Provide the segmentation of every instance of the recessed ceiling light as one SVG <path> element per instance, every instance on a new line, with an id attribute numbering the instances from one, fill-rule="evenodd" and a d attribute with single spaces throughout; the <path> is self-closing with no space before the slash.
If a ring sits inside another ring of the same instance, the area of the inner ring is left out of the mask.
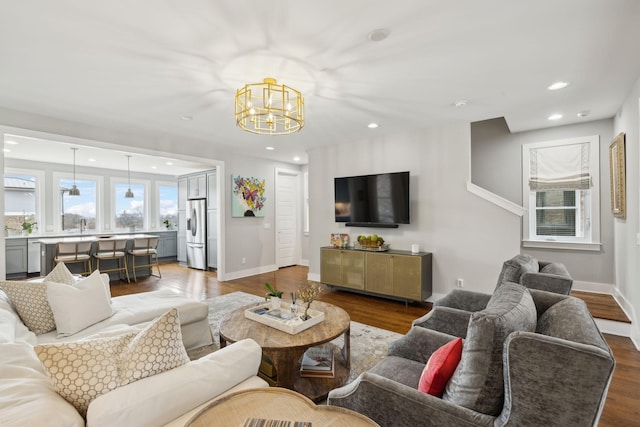
<path id="1" fill-rule="evenodd" d="M 153 170 L 157 169 L 157 166 L 151 166 L 151 169 L 155 169 Z"/>
<path id="2" fill-rule="evenodd" d="M 296 156 L 292 159 L 295 161 L 300 161 L 300 157 Z"/>
<path id="3" fill-rule="evenodd" d="M 548 117 L 548 120 L 558 120 L 564 117 L 563 116 L 562 114 L 553 114 Z"/>
<path id="4" fill-rule="evenodd" d="M 458 108 L 462 108 L 466 106 L 468 102 L 467 100 L 463 99 L 462 99 L 454 102 L 454 106 Z"/>
<path id="5" fill-rule="evenodd" d="M 172 166 L 173 164 L 173 162 L 169 161 L 168 160 L 165 164 L 169 166 Z"/>
<path id="6" fill-rule="evenodd" d="M 275 150 L 275 148 L 271 146 L 267 146 L 266 148 L 265 146 L 265 149 L 270 151 Z"/>
<path id="7" fill-rule="evenodd" d="M 7 148 L 3 148 L 3 149 L 2 151 L 6 153 L 11 152 L 11 150 Z"/>
<path id="8" fill-rule="evenodd" d="M 18 142 L 11 140 L 7 140 L 6 139 L 5 144 L 12 145 L 18 145 Z"/>
<path id="9" fill-rule="evenodd" d="M 96 159 L 94 158 L 90 158 L 89 157 L 88 162 L 96 162 Z"/>
<path id="10" fill-rule="evenodd" d="M 551 91 L 562 89 L 568 86 L 569 82 L 559 81 L 557 82 L 555 82 L 546 88 L 549 90 L 553 90 Z"/>
<path id="11" fill-rule="evenodd" d="M 185 116 L 181 116 L 181 119 L 185 121 L 189 121 L 193 120 L 193 117 L 192 116 L 184 115 Z"/>
<path id="12" fill-rule="evenodd" d="M 380 126 L 376 123 L 373 122 L 368 124 L 368 128 L 373 129 L 377 128 Z"/>
<path id="13" fill-rule="evenodd" d="M 369 41 L 375 42 L 379 42 L 385 39 L 389 36 L 391 30 L 387 29 L 375 29 L 370 32 L 367 37 Z"/>
<path id="14" fill-rule="evenodd" d="M 578 118 L 584 118 L 588 116 L 590 112 L 589 110 L 585 110 L 578 112 L 577 115 Z"/>

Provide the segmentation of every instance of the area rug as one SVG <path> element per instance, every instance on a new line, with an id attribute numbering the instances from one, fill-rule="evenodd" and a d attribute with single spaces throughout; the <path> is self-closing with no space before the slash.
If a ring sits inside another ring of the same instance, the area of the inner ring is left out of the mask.
<path id="1" fill-rule="evenodd" d="M 380 360 L 387 355 L 389 344 L 402 336 L 401 334 L 352 321 L 350 333 L 351 337 L 351 369 L 348 382 L 352 381 L 361 373 L 370 369 Z M 264 301 L 261 297 L 238 291 L 203 301 L 209 305 L 209 321 L 214 337 L 214 345 L 190 352 L 190 358 L 196 358 L 219 349 L 219 322 L 227 313 L 243 306 Z M 338 346 L 342 346 L 343 341 L 341 337 L 332 342 Z"/>

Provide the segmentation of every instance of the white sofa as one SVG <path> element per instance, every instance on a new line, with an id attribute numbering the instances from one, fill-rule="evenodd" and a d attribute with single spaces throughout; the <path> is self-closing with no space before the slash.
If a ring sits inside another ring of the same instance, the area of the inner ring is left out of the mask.
<path id="1" fill-rule="evenodd" d="M 74 341 L 114 335 L 141 329 L 152 320 L 174 307 L 178 309 L 185 347 L 189 349 L 212 343 L 211 333 L 207 318 L 209 308 L 206 304 L 189 300 L 169 291 L 157 291 L 111 298 L 114 315 L 69 337 L 57 338 L 55 331 L 37 336 L 26 327 L 5 294 L 0 289 L 0 423 L 3 427 L 31 425 L 64 426 L 84 426 L 85 421 L 73 406 L 56 393 L 33 348 L 37 344 Z M 257 374 L 261 358 L 261 349 L 253 340 L 244 340 L 179 367 L 129 384 L 102 395 L 90 403 L 85 424 L 92 427 L 129 425 L 142 426 L 183 425 L 201 407 L 221 396 L 237 390 L 268 386 Z"/>

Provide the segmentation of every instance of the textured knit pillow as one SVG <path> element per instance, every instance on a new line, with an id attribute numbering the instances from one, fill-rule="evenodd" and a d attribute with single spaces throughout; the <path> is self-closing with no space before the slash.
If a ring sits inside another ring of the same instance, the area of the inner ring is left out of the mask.
<path id="1" fill-rule="evenodd" d="M 72 286 L 47 281 L 47 296 L 49 304 L 53 313 L 59 338 L 72 335 L 88 327 L 113 315 L 109 296 L 106 292 L 100 272 L 96 270 L 91 275 Z"/>
<path id="2" fill-rule="evenodd" d="M 119 336 L 64 343 L 46 344 L 34 346 L 35 351 L 52 381 L 57 392 L 74 406 L 84 416 L 91 401 L 97 397 L 116 388 L 185 364 L 189 362 L 182 340 L 177 309 L 171 309 L 138 333 L 128 333 Z"/>
<path id="3" fill-rule="evenodd" d="M 119 372 L 119 356 L 136 334 L 135 332 L 119 336 L 83 341 L 38 345 L 34 347 L 36 353 L 48 375 L 51 379 L 55 389 L 62 397 L 70 403 L 84 416 L 91 401 L 101 395 L 115 389 L 120 385 Z"/>
<path id="4" fill-rule="evenodd" d="M 74 285 L 75 281 L 76 281 L 73 275 L 69 270 L 65 264 L 62 262 L 57 264 L 51 272 L 45 277 L 44 281 L 48 281 L 53 282 L 60 283 L 68 285 Z"/>
<path id="5" fill-rule="evenodd" d="M 447 383 L 453 374 L 460 361 L 462 352 L 463 344 L 462 338 L 456 338 L 438 349 L 432 354 L 427 363 L 420 378 L 418 389 L 423 392 L 434 396 L 441 397 L 445 389 Z"/>
<path id="6" fill-rule="evenodd" d="M 46 283 L 32 283 L 24 281 L 7 281 L 5 282 L 0 282 L 0 286 L 8 297 L 25 326 L 37 335 L 43 334 L 51 331 L 56 328 L 53 313 L 49 305 L 47 298 Z"/>
<path id="7" fill-rule="evenodd" d="M 173 308 L 140 332 L 131 342 L 128 346 L 122 360 L 121 381 L 123 385 L 166 371 L 185 364 L 190 361 L 185 349 L 182 339 L 180 322 L 177 309 Z"/>

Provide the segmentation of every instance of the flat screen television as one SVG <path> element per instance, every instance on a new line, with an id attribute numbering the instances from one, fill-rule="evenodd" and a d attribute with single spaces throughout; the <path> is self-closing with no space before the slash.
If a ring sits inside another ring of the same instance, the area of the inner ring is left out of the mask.
<path id="1" fill-rule="evenodd" d="M 386 226 L 395 227 L 399 224 L 410 224 L 409 172 L 392 173 L 334 178 L 335 202 L 335 221 L 347 223 L 346 225 L 357 226 Z"/>

